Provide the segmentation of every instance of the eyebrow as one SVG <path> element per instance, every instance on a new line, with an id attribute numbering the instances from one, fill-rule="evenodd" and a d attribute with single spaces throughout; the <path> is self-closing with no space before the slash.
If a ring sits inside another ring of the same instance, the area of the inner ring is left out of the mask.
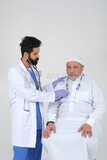
<path id="1" fill-rule="evenodd" d="M 67 65 L 67 67 L 79 67 L 78 65 L 74 65 L 74 66 Z M 80 66 L 80 67 L 82 67 Z"/>

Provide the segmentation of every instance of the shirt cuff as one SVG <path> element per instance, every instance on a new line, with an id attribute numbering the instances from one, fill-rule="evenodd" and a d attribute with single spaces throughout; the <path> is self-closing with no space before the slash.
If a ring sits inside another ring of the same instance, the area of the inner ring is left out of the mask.
<path id="1" fill-rule="evenodd" d="M 95 119 L 90 118 L 86 121 L 87 125 L 88 123 L 91 127 L 94 126 L 95 122 Z"/>
<path id="2" fill-rule="evenodd" d="M 56 115 L 51 113 L 51 114 L 48 115 L 47 113 L 47 122 L 50 121 L 56 122 Z"/>

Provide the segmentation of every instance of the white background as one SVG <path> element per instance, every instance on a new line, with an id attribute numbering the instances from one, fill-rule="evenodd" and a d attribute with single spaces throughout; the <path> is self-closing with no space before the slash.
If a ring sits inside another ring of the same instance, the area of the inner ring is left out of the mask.
<path id="1" fill-rule="evenodd" d="M 20 50 L 19 43 L 21 42 L 21 38 L 25 36 L 34 36 L 40 39 L 43 44 L 41 48 L 40 60 L 38 67 L 42 72 L 42 83 L 45 84 L 62 75 L 65 73 L 65 62 L 67 58 L 75 54 L 80 56 L 85 59 L 86 64 L 85 69 L 85 73 L 87 73 L 96 79 L 103 91 L 106 102 L 107 100 L 107 73 L 106 69 L 107 57 L 107 1 L 105 0 L 1 0 L 0 3 L 0 110 L 0 160 L 12 160 L 11 132 L 10 117 L 9 107 L 8 100 L 8 93 L 7 76 L 8 70 L 10 66 L 17 63 L 21 55 Z M 106 123 L 107 119 L 106 113 L 103 119 L 103 124 L 104 132 L 100 140 L 100 144 L 98 154 L 98 160 L 107 160 L 107 144 L 106 139 L 107 131 L 107 127 Z M 43 160 L 48 160 L 46 153 L 44 152 Z"/>

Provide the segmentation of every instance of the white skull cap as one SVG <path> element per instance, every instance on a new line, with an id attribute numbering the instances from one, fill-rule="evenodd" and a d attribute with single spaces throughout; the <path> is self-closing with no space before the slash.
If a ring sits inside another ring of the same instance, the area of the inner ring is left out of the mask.
<path id="1" fill-rule="evenodd" d="M 78 56 L 74 56 L 70 58 L 69 58 L 66 63 L 74 61 L 80 63 L 82 65 L 84 65 L 84 61 L 79 57 Z"/>

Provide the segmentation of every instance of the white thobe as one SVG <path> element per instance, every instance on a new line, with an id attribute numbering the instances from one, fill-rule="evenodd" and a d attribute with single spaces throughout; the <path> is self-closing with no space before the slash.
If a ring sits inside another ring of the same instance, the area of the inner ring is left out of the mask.
<path id="1" fill-rule="evenodd" d="M 88 77 L 84 75 L 84 76 L 77 78 L 74 82 L 65 78 L 64 82 L 62 82 L 58 83 L 55 89 L 68 89 L 70 93 L 69 97 L 62 99 L 61 100 L 54 103 L 50 103 L 48 110 L 47 117 L 47 121 L 54 121 L 56 126 L 56 132 L 55 134 L 51 133 L 51 136 L 47 139 L 43 139 L 43 142 L 44 146 L 48 153 L 51 160 L 60 160 L 58 159 L 65 160 L 94 160 L 96 157 L 96 153 L 98 145 L 98 137 L 101 131 L 100 121 L 104 112 L 105 105 L 102 92 L 95 81 Z M 89 124 L 92 128 L 93 135 L 91 138 L 87 137 L 87 138 L 82 137 L 80 132 L 78 132 L 78 129 L 85 123 Z"/>

